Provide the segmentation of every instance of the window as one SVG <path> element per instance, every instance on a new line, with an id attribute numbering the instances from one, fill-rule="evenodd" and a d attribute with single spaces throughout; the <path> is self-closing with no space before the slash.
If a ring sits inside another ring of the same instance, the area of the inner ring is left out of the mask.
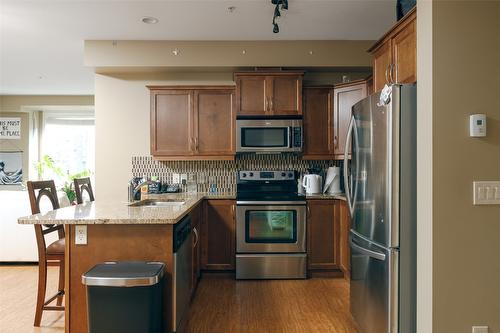
<path id="1" fill-rule="evenodd" d="M 95 118 L 93 112 L 74 112 L 70 113 L 56 112 L 43 112 L 43 126 L 40 150 L 40 158 L 46 155 L 50 156 L 54 162 L 54 165 L 61 169 L 65 176 L 80 173 L 88 170 L 93 174 L 95 167 Z M 61 182 L 63 177 L 59 176 L 50 170 L 44 170 L 44 177 L 50 177 Z"/>

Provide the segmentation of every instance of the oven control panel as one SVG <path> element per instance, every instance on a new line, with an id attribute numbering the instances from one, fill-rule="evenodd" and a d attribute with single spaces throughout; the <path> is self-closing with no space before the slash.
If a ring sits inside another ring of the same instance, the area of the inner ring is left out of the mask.
<path id="1" fill-rule="evenodd" d="M 296 172 L 292 170 L 283 170 L 279 171 L 238 171 L 238 179 L 241 180 L 267 181 L 275 181 L 292 180 L 296 180 Z"/>

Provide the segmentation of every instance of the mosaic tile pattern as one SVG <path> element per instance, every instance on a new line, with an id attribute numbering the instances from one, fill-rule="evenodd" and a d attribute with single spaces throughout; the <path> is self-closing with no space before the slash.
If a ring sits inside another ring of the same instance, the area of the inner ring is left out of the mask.
<path id="1" fill-rule="evenodd" d="M 173 173 L 187 174 L 188 178 L 194 175 L 197 185 L 198 192 L 208 192 L 211 184 L 215 184 L 218 192 L 236 192 L 236 172 L 239 170 L 294 170 L 305 173 L 308 168 L 315 167 L 326 169 L 330 166 L 339 165 L 339 161 L 330 160 L 312 161 L 304 161 L 299 159 L 298 156 L 290 154 L 282 154 L 280 155 L 245 155 L 237 156 L 235 161 L 157 161 L 151 156 L 136 156 L 132 157 L 132 173 L 133 177 L 145 177 L 158 176 L 162 182 L 172 183 Z M 187 190 L 186 186 L 182 185 L 182 192 Z"/>

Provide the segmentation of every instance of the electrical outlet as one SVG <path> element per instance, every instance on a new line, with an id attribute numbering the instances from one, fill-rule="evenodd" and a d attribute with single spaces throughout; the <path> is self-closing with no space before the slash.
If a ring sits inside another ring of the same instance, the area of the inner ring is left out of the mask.
<path id="1" fill-rule="evenodd" d="M 488 326 L 472 326 L 472 333 L 488 333 Z"/>
<path id="2" fill-rule="evenodd" d="M 172 180 L 173 184 L 179 184 L 180 182 L 180 174 L 178 173 L 173 173 L 172 176 L 173 179 Z"/>
<path id="3" fill-rule="evenodd" d="M 187 174 L 181 174 L 180 177 L 180 183 L 185 184 L 187 183 Z"/>
<path id="4" fill-rule="evenodd" d="M 75 228 L 75 245 L 86 245 L 87 243 L 87 226 L 85 225 L 76 225 Z"/>
<path id="5" fill-rule="evenodd" d="M 491 204 L 500 205 L 500 181 L 473 181 L 473 201 L 474 205 L 484 205 Z"/>

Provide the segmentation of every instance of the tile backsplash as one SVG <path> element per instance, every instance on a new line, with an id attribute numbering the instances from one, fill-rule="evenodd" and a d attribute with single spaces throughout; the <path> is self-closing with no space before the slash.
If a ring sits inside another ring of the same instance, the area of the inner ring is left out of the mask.
<path id="1" fill-rule="evenodd" d="M 325 169 L 330 166 L 339 165 L 339 161 L 330 160 L 308 161 L 301 160 L 298 156 L 291 154 L 274 154 L 270 155 L 245 155 L 237 156 L 234 161 L 157 161 L 151 156 L 136 156 L 132 157 L 132 173 L 133 177 L 145 177 L 158 176 L 162 182 L 172 183 L 174 173 L 191 175 L 195 175 L 198 189 L 199 192 L 208 192 L 211 184 L 215 184 L 217 188 L 217 192 L 235 192 L 236 188 L 236 171 L 241 170 L 295 170 L 301 173 L 305 173 L 308 168 L 315 167 Z M 186 192 L 186 186 L 182 186 L 182 190 Z"/>

